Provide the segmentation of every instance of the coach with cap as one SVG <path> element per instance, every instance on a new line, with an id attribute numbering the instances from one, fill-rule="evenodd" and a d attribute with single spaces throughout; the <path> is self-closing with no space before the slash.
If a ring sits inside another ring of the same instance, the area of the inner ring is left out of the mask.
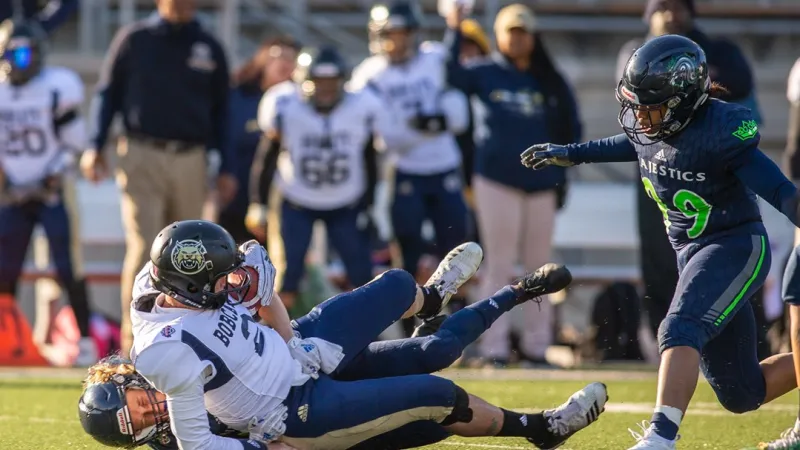
<path id="1" fill-rule="evenodd" d="M 238 185 L 225 149 L 229 87 L 228 65 L 221 44 L 195 20 L 195 0 L 156 0 L 158 14 L 118 31 L 107 54 L 92 111 L 94 121 L 93 146 L 81 158 L 81 168 L 85 177 L 96 183 L 108 176 L 107 154 L 104 150 L 112 121 L 119 112 L 125 130 L 117 146 L 117 182 L 122 192 L 121 204 L 123 224 L 126 234 L 126 253 L 121 282 L 123 322 L 122 351 L 127 352 L 132 344 L 128 311 L 134 277 L 148 259 L 149 244 L 160 230 L 173 221 L 201 218 L 207 195 L 209 169 L 207 154 L 217 154 L 222 158 L 216 182 L 222 208 L 234 197 Z"/>

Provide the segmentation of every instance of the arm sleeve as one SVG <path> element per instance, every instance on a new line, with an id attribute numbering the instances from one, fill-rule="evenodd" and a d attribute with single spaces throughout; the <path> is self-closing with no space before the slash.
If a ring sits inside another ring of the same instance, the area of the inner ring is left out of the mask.
<path id="1" fill-rule="evenodd" d="M 98 84 L 96 90 L 97 92 L 92 102 L 90 123 L 91 127 L 91 143 L 98 152 L 102 152 L 105 146 L 109 130 L 115 115 L 121 110 L 124 92 L 127 60 L 129 52 L 130 37 L 132 32 L 131 28 L 123 28 L 117 34 L 111 44 L 101 70 Z"/>
<path id="2" fill-rule="evenodd" d="M 77 74 L 65 70 L 58 73 L 58 85 L 53 115 L 55 133 L 64 147 L 72 152 L 79 152 L 85 149 L 88 140 L 85 120 L 80 111 L 84 101 L 84 86 Z"/>
<path id="3" fill-rule="evenodd" d="M 253 162 L 251 170 L 250 184 L 249 188 L 250 192 L 250 203 L 253 204 L 267 205 L 269 201 L 272 182 L 277 168 L 277 162 L 281 147 L 280 142 L 263 136 L 260 141 Z"/>
<path id="4" fill-rule="evenodd" d="M 135 366 L 137 370 L 157 389 L 166 395 L 172 433 L 174 434 L 182 450 L 265 450 L 266 445 L 251 441 L 216 436 L 211 433 L 207 413 L 205 408 L 202 375 L 205 366 L 188 346 L 182 343 L 173 341 L 153 344 L 142 352 L 137 358 Z"/>
<path id="5" fill-rule="evenodd" d="M 625 134 L 619 134 L 619 135 L 580 144 L 572 144 L 568 145 L 570 161 L 577 164 L 600 162 L 628 162 L 637 161 L 638 157 L 635 148 Z"/>
<path id="6" fill-rule="evenodd" d="M 446 33 L 443 41 L 447 46 L 449 50 L 449 56 L 447 59 L 447 82 L 452 86 L 462 91 L 468 96 L 476 93 L 476 72 L 470 67 L 466 67 L 460 63 L 459 59 L 461 43 L 463 39 L 461 31 L 456 29 L 448 29 Z"/>
<path id="7" fill-rule="evenodd" d="M 68 20 L 73 12 L 77 9 L 80 0 L 50 0 L 38 15 L 37 18 L 45 32 L 49 34 Z"/>
<path id="8" fill-rule="evenodd" d="M 753 147 L 740 158 L 738 167 L 734 172 L 740 181 L 784 215 L 797 226 L 800 224 L 798 217 L 798 191 L 795 185 L 782 174 L 778 166 L 756 147 Z"/>
<path id="9" fill-rule="evenodd" d="M 230 84 L 228 64 L 224 51 L 220 45 L 214 45 L 217 65 L 212 85 L 212 102 L 211 121 L 213 129 L 210 135 L 210 141 L 207 145 L 209 149 L 218 149 L 221 158 L 220 173 L 226 173 L 230 174 L 235 173 L 233 151 L 228 144 L 229 123 L 228 116 L 230 89 Z"/>

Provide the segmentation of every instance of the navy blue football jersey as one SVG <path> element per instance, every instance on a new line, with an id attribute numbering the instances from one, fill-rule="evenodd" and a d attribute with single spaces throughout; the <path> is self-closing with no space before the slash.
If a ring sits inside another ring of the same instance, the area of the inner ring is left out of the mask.
<path id="1" fill-rule="evenodd" d="M 749 152 L 757 151 L 760 135 L 750 110 L 741 106 L 711 98 L 708 104 L 699 110 L 688 126 L 676 135 L 656 144 L 642 145 L 632 144 L 635 148 L 643 184 L 648 195 L 657 203 L 663 214 L 667 231 L 673 246 L 677 249 L 699 238 L 745 226 L 755 227 L 754 231 L 763 232 L 763 225 L 756 195 L 741 182 L 734 172 L 744 164 Z M 623 119 L 630 126 L 635 119 L 630 112 Z"/>

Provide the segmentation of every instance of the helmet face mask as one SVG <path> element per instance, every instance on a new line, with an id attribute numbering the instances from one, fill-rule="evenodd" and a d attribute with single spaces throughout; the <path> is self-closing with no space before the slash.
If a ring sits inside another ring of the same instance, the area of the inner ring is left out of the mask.
<path id="1" fill-rule="evenodd" d="M 618 119 L 624 131 L 633 142 L 642 145 L 647 145 L 659 142 L 675 134 L 688 125 L 696 110 L 707 100 L 710 87 L 710 81 L 705 54 L 697 44 L 685 37 L 673 35 L 667 35 L 652 39 L 635 52 L 627 63 L 624 73 L 616 88 L 616 98 L 622 104 Z"/>
<path id="2" fill-rule="evenodd" d="M 157 392 L 139 373 L 134 372 L 130 374 L 114 374 L 108 382 L 89 384 L 79 400 L 79 417 L 84 430 L 96 440 L 102 444 L 127 448 L 134 448 L 160 438 L 170 430 L 166 401 L 158 401 Z M 137 429 L 142 423 L 132 416 L 127 394 L 133 391 L 141 392 L 145 395 L 137 395 L 139 404 L 137 411 L 147 410 L 145 416 L 152 415 L 154 424 Z"/>
<path id="3" fill-rule="evenodd" d="M 319 49 L 309 49 L 298 56 L 298 70 L 295 77 L 304 98 L 320 112 L 329 112 L 343 98 L 345 81 L 348 77 L 348 68 L 344 59 L 336 48 L 327 46 Z"/>
<path id="4" fill-rule="evenodd" d="M 210 221 L 191 221 L 175 222 L 161 231 L 153 243 L 150 254 L 152 263 L 150 273 L 151 281 L 159 291 L 192 308 L 205 309 L 217 309 L 225 304 L 229 296 L 236 296 L 248 289 L 251 281 L 249 276 L 244 276 L 244 281 L 237 286 L 231 286 L 227 281 L 227 275 L 239 270 L 244 262 L 244 256 L 238 248 L 232 236 L 223 228 Z"/>

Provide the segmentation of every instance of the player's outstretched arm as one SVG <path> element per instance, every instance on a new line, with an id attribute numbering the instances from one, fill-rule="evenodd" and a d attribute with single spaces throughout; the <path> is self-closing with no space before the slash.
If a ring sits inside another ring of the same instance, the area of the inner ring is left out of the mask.
<path id="1" fill-rule="evenodd" d="M 757 148 L 753 148 L 736 161 L 736 168 L 734 172 L 740 181 L 792 221 L 796 226 L 800 227 L 800 193 L 795 185 L 785 177 L 779 168 L 773 161 Z"/>
<path id="2" fill-rule="evenodd" d="M 637 152 L 625 134 L 610 137 L 578 144 L 559 145 L 551 144 L 537 144 L 526 149 L 521 155 L 521 163 L 532 170 L 539 170 L 549 165 L 570 166 L 578 164 L 602 162 L 631 162 L 637 160 Z"/>

